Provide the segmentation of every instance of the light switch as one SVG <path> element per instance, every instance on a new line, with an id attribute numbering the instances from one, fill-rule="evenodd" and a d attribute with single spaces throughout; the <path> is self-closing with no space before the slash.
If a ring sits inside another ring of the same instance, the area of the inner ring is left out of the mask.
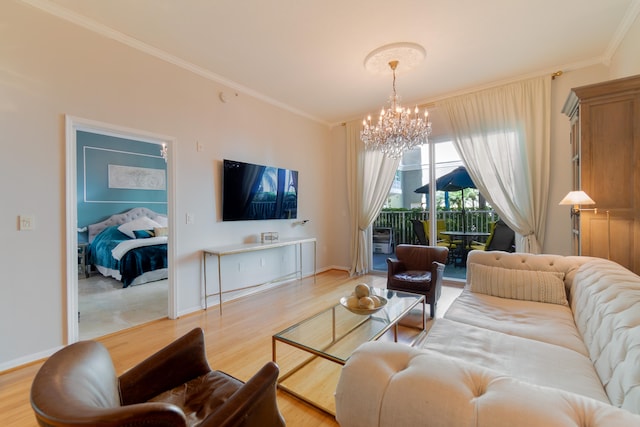
<path id="1" fill-rule="evenodd" d="M 194 224 L 195 222 L 195 215 L 190 213 L 187 213 L 186 216 L 186 224 Z"/>
<path id="2" fill-rule="evenodd" d="M 196 145 L 197 152 L 201 152 L 205 149 L 204 148 L 203 144 L 198 141 L 197 140 Z"/>
<path id="3" fill-rule="evenodd" d="M 35 219 L 33 215 L 20 215 L 19 218 L 19 230 L 23 231 L 28 230 L 33 230 L 35 227 Z"/>

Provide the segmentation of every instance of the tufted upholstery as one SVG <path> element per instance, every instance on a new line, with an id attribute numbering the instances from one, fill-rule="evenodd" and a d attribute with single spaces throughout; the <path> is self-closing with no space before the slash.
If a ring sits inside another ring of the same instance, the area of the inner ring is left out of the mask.
<path id="1" fill-rule="evenodd" d="M 570 306 L 506 298 L 472 292 L 473 269 L 467 269 L 467 286 L 441 319 L 437 319 L 420 348 L 377 342 L 361 346 L 345 365 L 336 392 L 337 418 L 342 427 L 373 425 L 382 426 L 422 425 L 428 419 L 430 425 L 454 426 L 463 425 L 486 426 L 516 425 L 539 426 L 613 426 L 640 425 L 640 281 L 640 277 L 613 262 L 597 258 L 496 252 L 471 251 L 467 262 L 494 267 L 562 273 Z"/>
<path id="2" fill-rule="evenodd" d="M 640 414 L 640 277 L 610 261 L 599 259 L 583 265 L 577 271 L 572 289 L 572 306 L 577 327 L 583 338 L 591 359 L 612 404 Z"/>
<path id="3" fill-rule="evenodd" d="M 572 256 L 566 256 L 542 254 L 509 253 L 500 251 L 470 251 L 467 262 L 470 264 L 475 263 L 491 266 L 496 266 L 508 269 L 518 269 L 562 272 L 565 276 L 564 280 L 567 292 L 569 292 L 576 272 L 581 265 L 597 258 Z M 467 271 L 467 283 L 471 283 L 473 279 L 472 272 Z"/>
<path id="4" fill-rule="evenodd" d="M 529 384 L 476 364 L 425 349 L 421 350 L 387 342 L 371 342 L 363 345 L 356 350 L 343 369 L 336 393 L 336 418 L 341 427 L 401 426 L 444 426 L 509 427 L 525 425 L 529 427 L 615 427 L 640 425 L 640 416 L 599 401 L 557 389 Z"/>
<path id="5" fill-rule="evenodd" d="M 570 297 L 571 309 L 577 329 L 586 347 L 591 360 L 612 404 L 640 413 L 640 277 L 616 263 L 604 259 L 589 257 L 566 257 L 554 255 L 508 254 L 501 252 L 487 252 L 473 251 L 469 257 L 469 263 L 475 262 L 486 265 L 495 265 L 505 268 L 564 272 L 566 288 Z M 466 282 L 471 283 L 473 279 L 470 268 Z"/>

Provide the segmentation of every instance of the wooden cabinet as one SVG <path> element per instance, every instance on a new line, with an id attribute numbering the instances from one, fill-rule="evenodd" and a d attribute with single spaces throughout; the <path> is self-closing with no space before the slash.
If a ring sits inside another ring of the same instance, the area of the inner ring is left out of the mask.
<path id="1" fill-rule="evenodd" d="M 573 179 L 573 189 L 585 191 L 596 203 L 597 212 L 585 211 L 572 218 L 575 254 L 599 257 L 612 259 L 636 273 L 640 273 L 640 75 L 571 89 L 562 111 L 571 119 L 571 135 Z"/>

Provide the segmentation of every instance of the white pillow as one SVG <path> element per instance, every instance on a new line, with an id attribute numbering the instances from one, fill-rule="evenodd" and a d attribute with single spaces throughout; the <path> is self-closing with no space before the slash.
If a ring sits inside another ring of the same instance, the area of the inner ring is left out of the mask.
<path id="1" fill-rule="evenodd" d="M 162 227 L 167 227 L 168 225 L 168 219 L 167 217 L 162 215 L 158 215 L 154 220 L 156 222 Z"/>
<path id="2" fill-rule="evenodd" d="M 141 217 L 121 225 L 118 228 L 118 230 L 133 239 L 135 239 L 134 230 L 151 230 L 157 227 L 161 227 L 161 225 L 147 217 Z"/>
<path id="3" fill-rule="evenodd" d="M 508 269 L 473 263 L 469 264 L 471 280 L 469 284 L 471 292 L 480 293 L 504 298 L 568 305 L 564 283 L 564 273 L 559 272 L 513 269 Z"/>

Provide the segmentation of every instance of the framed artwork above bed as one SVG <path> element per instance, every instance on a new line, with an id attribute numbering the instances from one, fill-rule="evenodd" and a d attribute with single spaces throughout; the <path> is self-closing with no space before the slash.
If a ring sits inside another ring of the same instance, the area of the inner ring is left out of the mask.
<path id="1" fill-rule="evenodd" d="M 159 169 L 140 167 L 136 167 L 108 164 L 108 188 L 127 189 L 150 190 L 162 191 L 166 190 L 166 174 L 164 169 Z"/>

